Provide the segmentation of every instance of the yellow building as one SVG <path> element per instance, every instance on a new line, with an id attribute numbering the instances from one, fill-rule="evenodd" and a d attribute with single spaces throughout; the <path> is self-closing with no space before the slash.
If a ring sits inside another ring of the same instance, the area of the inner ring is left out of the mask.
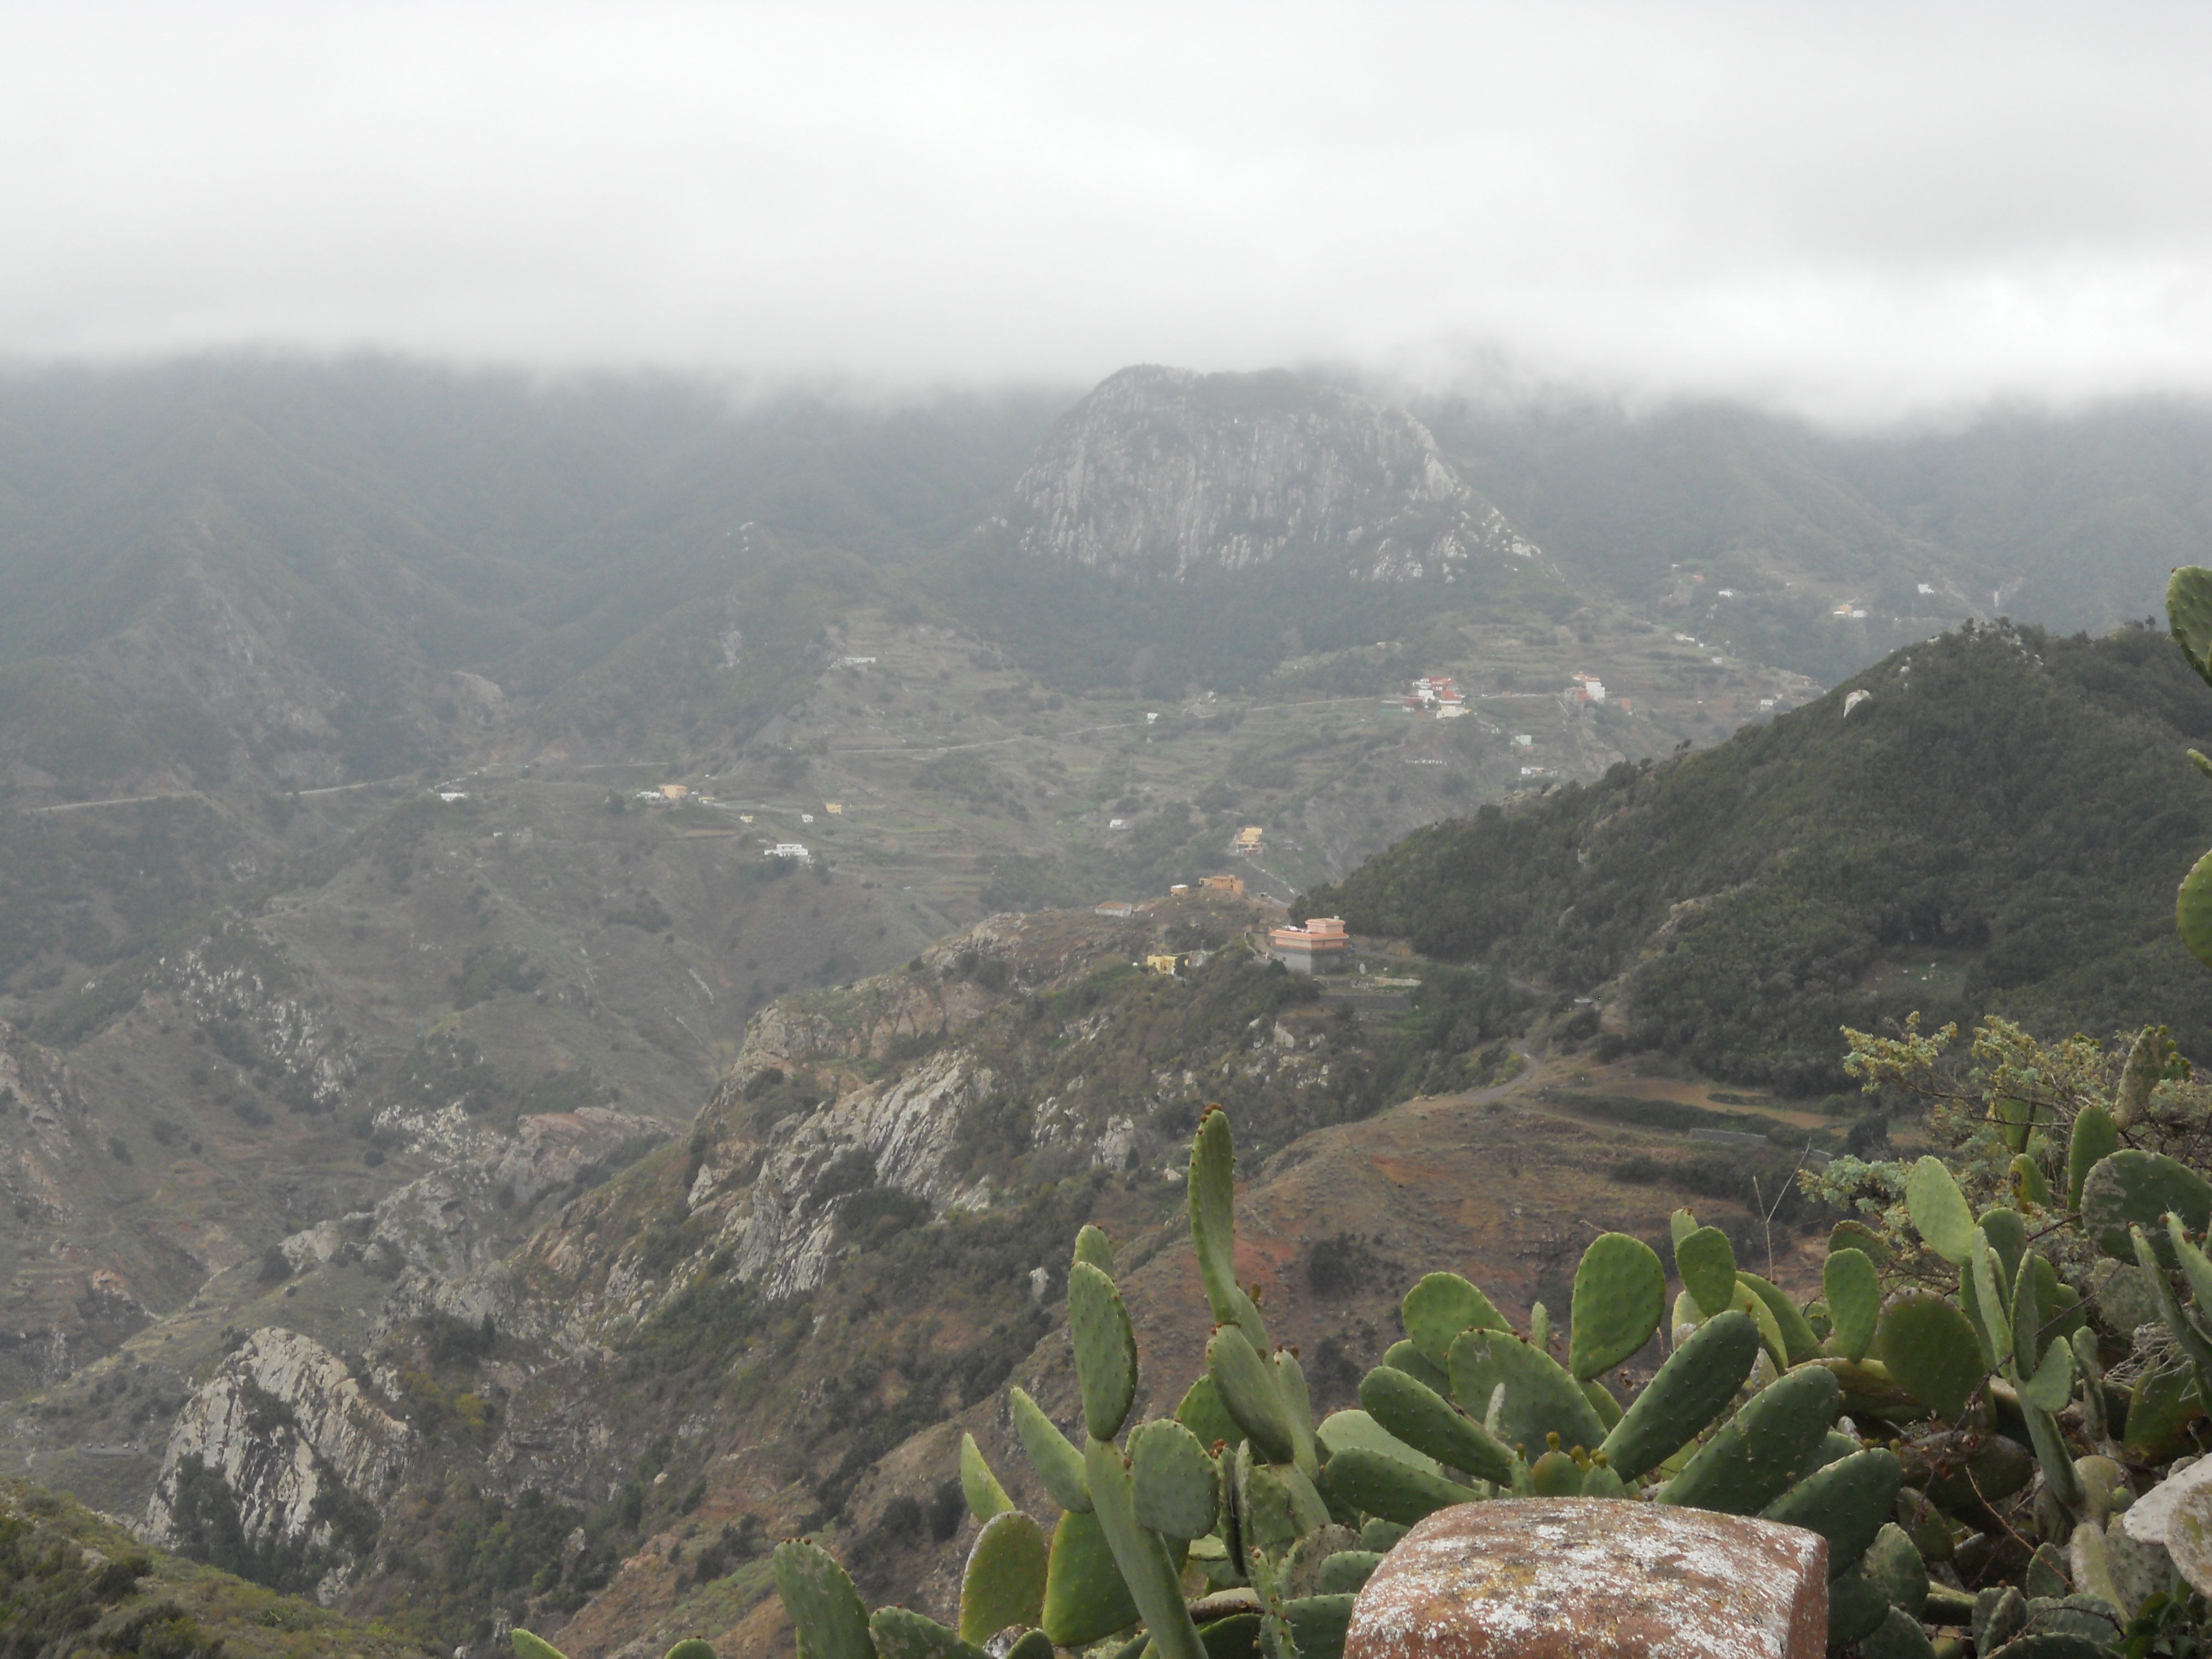
<path id="1" fill-rule="evenodd" d="M 1180 972 L 1187 959 L 1185 955 L 1172 953 L 1153 953 L 1146 955 L 1146 964 L 1152 971 L 1173 977 Z"/>
<path id="2" fill-rule="evenodd" d="M 1233 842 L 1234 851 L 1248 854 L 1260 850 L 1264 832 L 1261 826 L 1246 826 L 1239 830 Z"/>
<path id="3" fill-rule="evenodd" d="M 1244 892 L 1244 885 L 1241 878 L 1231 873 L 1204 875 L 1198 884 L 1205 890 L 1240 896 Z"/>
<path id="4" fill-rule="evenodd" d="M 665 784 L 660 786 L 659 792 L 665 799 L 672 803 L 680 803 L 687 798 L 690 793 L 689 787 L 679 784 Z"/>

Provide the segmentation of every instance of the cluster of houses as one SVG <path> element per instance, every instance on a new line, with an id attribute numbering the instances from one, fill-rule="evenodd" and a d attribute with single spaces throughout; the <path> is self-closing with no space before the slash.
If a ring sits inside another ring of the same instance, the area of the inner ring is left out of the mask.
<path id="1" fill-rule="evenodd" d="M 1411 714 L 1430 714 L 1439 719 L 1456 718 L 1468 713 L 1468 700 L 1452 676 L 1425 676 L 1414 680 L 1408 693 L 1382 698 L 1383 706 L 1400 708 Z"/>
<path id="2" fill-rule="evenodd" d="M 1285 923 L 1269 927 L 1267 943 L 1270 955 L 1293 972 L 1304 974 L 1329 973 L 1341 969 L 1352 961 L 1352 941 L 1343 920 L 1338 917 L 1310 917 L 1302 925 Z M 1145 965 L 1154 972 L 1175 977 L 1209 959 L 1206 951 L 1151 951 L 1144 957 Z M 1245 890 L 1240 877 L 1224 873 L 1203 877 L 1194 884 L 1200 892 L 1240 897 Z M 1095 904 L 1094 913 L 1115 920 L 1132 920 L 1144 906 L 1117 899 Z M 1188 896 L 1194 890 L 1192 884 L 1176 884 L 1170 890 L 1170 897 Z"/>

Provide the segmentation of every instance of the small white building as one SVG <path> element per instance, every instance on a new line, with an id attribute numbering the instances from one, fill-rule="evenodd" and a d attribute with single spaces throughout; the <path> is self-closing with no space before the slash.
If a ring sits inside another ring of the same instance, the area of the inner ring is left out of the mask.
<path id="1" fill-rule="evenodd" d="M 765 851 L 763 856 L 789 859 L 811 865 L 811 858 L 810 850 L 801 843 L 779 842 Z"/>

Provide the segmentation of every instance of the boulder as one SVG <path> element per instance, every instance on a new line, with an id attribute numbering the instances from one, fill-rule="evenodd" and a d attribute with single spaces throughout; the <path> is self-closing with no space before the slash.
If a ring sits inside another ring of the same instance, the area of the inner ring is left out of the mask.
<path id="1" fill-rule="evenodd" d="M 1455 1506 L 1426 1517 L 1393 1549 L 1357 1596 L 1344 1659 L 1814 1659 L 1825 1653 L 1828 1616 L 1826 1542 L 1817 1534 L 1771 1522 L 1638 1502 L 1574 1498 L 1499 1500 Z"/>

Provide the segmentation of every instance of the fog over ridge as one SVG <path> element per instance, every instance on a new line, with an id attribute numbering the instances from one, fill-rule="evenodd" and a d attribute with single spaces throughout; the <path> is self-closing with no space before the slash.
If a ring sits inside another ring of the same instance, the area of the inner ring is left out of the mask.
<path id="1" fill-rule="evenodd" d="M 14 7 L 0 76 L 0 210 L 21 252 L 0 265 L 0 357 L 113 361 L 248 344 L 564 368 L 649 366 L 882 391 L 1010 381 L 1082 385 L 1134 361 L 1237 369 L 1310 362 L 1358 363 L 1417 386 L 1571 389 L 1635 402 L 1735 398 L 1850 426 L 2012 401 L 2070 406 L 2133 393 L 2212 392 L 2212 237 L 2193 205 L 2212 195 L 2212 159 L 2189 123 L 2212 20 L 2185 8 L 1621 5 L 1054 9 L 407 6 L 298 8 Z"/>

